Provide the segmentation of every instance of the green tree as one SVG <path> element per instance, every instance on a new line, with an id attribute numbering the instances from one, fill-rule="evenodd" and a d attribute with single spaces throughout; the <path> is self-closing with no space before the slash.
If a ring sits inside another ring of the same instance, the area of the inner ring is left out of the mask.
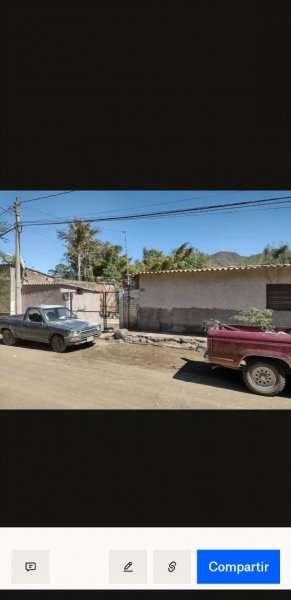
<path id="1" fill-rule="evenodd" d="M 2 263 L 10 264 L 14 264 L 15 262 L 15 255 L 6 253 L 0 250 L 0 259 Z M 0 242 L 2 241 L 6 242 L 5 235 L 6 231 L 9 229 L 9 225 L 5 222 L 4 221 L 0 221 Z"/>
<path id="2" fill-rule="evenodd" d="M 9 227 L 7 223 L 3 221 L 0 221 L 0 237 L 1 235 L 0 239 L 4 239 L 3 235 L 4 236 L 6 232 Z"/>
<path id="3" fill-rule="evenodd" d="M 161 251 L 154 248 L 150 249 L 143 247 L 143 257 L 142 261 L 136 260 L 135 263 L 135 271 L 159 271 L 165 269 L 165 261 L 167 260 L 167 256 Z"/>
<path id="4" fill-rule="evenodd" d="M 53 269 L 48 272 L 53 276 L 72 279 L 76 278 L 92 281 L 103 279 L 109 280 L 113 282 L 119 281 L 126 275 L 127 269 L 127 262 L 126 255 L 122 254 L 122 246 L 112 244 L 102 241 L 96 237 L 100 230 L 91 226 L 75 218 L 75 222 L 69 224 L 66 230 L 57 231 L 58 238 L 64 240 L 66 248 L 64 257 L 66 261 L 60 263 Z"/>
<path id="5" fill-rule="evenodd" d="M 127 264 L 126 255 L 122 254 L 122 246 L 118 245 L 113 245 L 108 242 L 99 242 L 94 249 L 92 255 L 92 262 L 91 267 L 95 278 L 99 278 L 102 277 L 106 279 L 119 280 L 126 275 L 127 269 Z M 129 263 L 132 259 L 128 259 Z"/>
<path id="6" fill-rule="evenodd" d="M 0 251 L 0 257 L 2 264 L 7 264 L 14 265 L 15 263 L 15 254 L 8 254 L 4 252 Z"/>
<path id="7" fill-rule="evenodd" d="M 277 248 L 273 248 L 271 252 L 272 256 L 276 262 L 281 263 L 285 263 L 289 261 L 291 252 L 289 248 L 289 247 L 288 243 L 281 243 L 281 245 Z"/>
<path id="8" fill-rule="evenodd" d="M 48 273 L 50 276 L 62 279 L 74 279 L 75 275 L 75 274 L 71 268 L 68 264 L 60 263 L 58 264 L 57 264 L 55 268 L 48 271 Z"/>
<path id="9" fill-rule="evenodd" d="M 173 249 L 168 259 L 169 269 L 188 269 L 205 268 L 209 266 L 210 262 L 209 256 L 204 253 L 199 251 L 188 243 L 184 243 L 177 248 Z"/>
<path id="10" fill-rule="evenodd" d="M 273 310 L 269 309 L 260 309 L 253 307 L 248 307 L 248 308 L 241 310 L 237 315 L 233 315 L 230 320 L 240 324 L 249 325 L 255 325 L 263 327 L 265 329 L 270 329 L 272 322 Z"/>
<path id="11" fill-rule="evenodd" d="M 204 268 L 209 266 L 210 260 L 208 255 L 199 251 L 188 243 L 186 242 L 171 251 L 170 255 L 165 255 L 162 251 L 155 249 L 151 249 L 143 248 L 143 261 L 135 261 L 135 267 L 136 271 L 158 271 L 180 269 Z"/>
<path id="12" fill-rule="evenodd" d="M 283 242 L 277 247 L 271 247 L 269 244 L 264 248 L 262 256 L 262 262 L 265 264 L 282 264 L 287 263 L 291 261 L 291 250 L 287 242 Z"/>
<path id="13" fill-rule="evenodd" d="M 57 232 L 58 238 L 65 241 L 67 250 L 66 249 L 65 257 L 71 270 L 75 273 L 77 273 L 78 280 L 81 280 L 82 276 L 86 275 L 89 268 L 92 255 L 100 242 L 94 238 L 101 231 L 97 228 L 94 228 L 89 224 L 83 222 L 75 218 L 74 222 L 69 224 L 67 230 L 61 230 Z"/>

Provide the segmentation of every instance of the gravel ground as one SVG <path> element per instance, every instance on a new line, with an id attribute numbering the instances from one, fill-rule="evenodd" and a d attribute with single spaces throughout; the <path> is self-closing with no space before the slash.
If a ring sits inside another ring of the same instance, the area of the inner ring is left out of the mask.
<path id="1" fill-rule="evenodd" d="M 212 370 L 210 365 L 204 363 L 200 353 L 182 348 L 174 348 L 132 343 L 109 341 L 100 338 L 93 347 L 81 347 L 70 349 L 65 354 L 55 354 L 48 346 L 26 342 L 21 342 L 13 347 L 4 346 L 0 341 L 0 409 L 7 409 L 160 409 L 291 409 L 291 380 L 287 381 L 286 389 L 279 397 L 269 398 L 252 394 L 244 386 L 240 372 L 219 368 Z"/>

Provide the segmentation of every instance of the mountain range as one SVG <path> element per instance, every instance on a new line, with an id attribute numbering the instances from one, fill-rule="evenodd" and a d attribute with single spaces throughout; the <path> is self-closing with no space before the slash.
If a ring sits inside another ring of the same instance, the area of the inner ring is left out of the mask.
<path id="1" fill-rule="evenodd" d="M 243 256 L 235 252 L 221 251 L 210 255 L 211 262 L 211 266 L 215 267 L 234 266 L 241 266 L 247 264 L 259 264 L 263 262 L 263 253 L 247 256 Z"/>

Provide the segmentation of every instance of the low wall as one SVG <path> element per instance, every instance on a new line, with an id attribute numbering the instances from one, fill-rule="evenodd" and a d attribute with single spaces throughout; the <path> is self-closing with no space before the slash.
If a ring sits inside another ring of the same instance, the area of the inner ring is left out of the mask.
<path id="1" fill-rule="evenodd" d="M 176 308 L 170 309 L 142 307 L 138 306 L 138 329 L 144 331 L 167 332 L 180 333 L 200 335 L 203 331 L 203 320 L 216 319 L 234 326 L 237 325 L 229 319 L 239 311 L 232 309 L 216 309 L 194 308 Z M 290 311 L 274 311 L 273 316 L 273 325 L 278 326 L 291 327 L 291 315 Z"/>

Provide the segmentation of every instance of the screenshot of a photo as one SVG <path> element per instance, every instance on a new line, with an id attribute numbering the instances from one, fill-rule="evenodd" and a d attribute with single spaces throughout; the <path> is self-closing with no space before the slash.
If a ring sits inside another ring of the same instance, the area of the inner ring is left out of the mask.
<path id="1" fill-rule="evenodd" d="M 289 241 L 290 190 L 195 190 L 3 190 L 0 194 L 0 409 L 187 409 L 290 409 L 291 329 L 291 247 Z"/>
<path id="2" fill-rule="evenodd" d="M 197 1 L 193 3 L 121 2 L 20 5 L 2 7 L 1 51 L 0 309 L 0 591 L 13 595 L 75 598 L 88 596 L 160 598 L 218 596 L 291 595 L 290 440 L 291 418 L 291 211 L 289 58 L 290 20 L 287 6 L 255 2 L 234 3 Z"/>

